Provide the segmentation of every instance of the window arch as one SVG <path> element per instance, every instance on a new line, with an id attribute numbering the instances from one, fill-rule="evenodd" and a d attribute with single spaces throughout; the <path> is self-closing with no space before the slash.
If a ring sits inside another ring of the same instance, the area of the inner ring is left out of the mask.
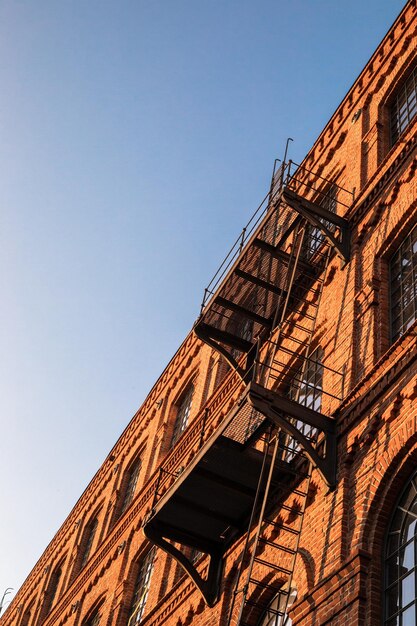
<path id="1" fill-rule="evenodd" d="M 417 62 L 414 65 L 404 80 L 395 91 L 391 101 L 390 112 L 390 140 L 392 146 L 396 143 L 401 135 L 410 124 L 417 114 Z"/>
<path id="2" fill-rule="evenodd" d="M 386 536 L 384 574 L 385 578 L 384 585 L 384 596 L 385 600 L 384 615 L 384 626 L 404 626 L 416 624 L 417 618 L 416 565 L 417 543 L 417 471 L 408 482 L 395 508 Z"/>

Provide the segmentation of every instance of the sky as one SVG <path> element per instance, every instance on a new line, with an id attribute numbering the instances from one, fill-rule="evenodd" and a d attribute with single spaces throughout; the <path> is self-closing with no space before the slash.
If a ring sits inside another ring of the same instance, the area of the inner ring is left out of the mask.
<path id="1" fill-rule="evenodd" d="M 6 587 L 19 588 L 197 318 L 203 290 L 235 238 L 268 190 L 274 159 L 282 157 L 287 137 L 292 137 L 290 158 L 300 162 L 404 5 L 403 0 L 59 0 L 1 0 L 0 11 L 0 438 L 0 599 Z"/>

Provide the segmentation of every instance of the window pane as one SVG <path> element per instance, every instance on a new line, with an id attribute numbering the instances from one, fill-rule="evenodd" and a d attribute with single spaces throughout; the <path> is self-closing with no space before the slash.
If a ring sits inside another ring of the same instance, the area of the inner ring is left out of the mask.
<path id="1" fill-rule="evenodd" d="M 386 593 L 386 613 L 387 617 L 391 616 L 399 610 L 399 605 L 398 590 L 396 585 Z"/>
<path id="2" fill-rule="evenodd" d="M 401 85 L 391 106 L 391 128 L 392 130 L 391 141 L 392 146 L 397 141 L 399 136 L 408 126 L 415 116 L 417 111 L 416 104 L 416 74 L 417 68 L 414 68 L 405 82 Z"/>
<path id="3" fill-rule="evenodd" d="M 185 394 L 179 405 L 178 409 L 172 438 L 171 442 L 171 446 L 173 446 L 179 438 L 184 431 L 187 426 L 191 410 L 192 400 L 194 390 L 194 386 L 192 384 Z"/>
<path id="4" fill-rule="evenodd" d="M 386 583 L 388 587 L 397 580 L 399 576 L 399 555 L 397 554 L 387 560 L 386 569 Z"/>
<path id="5" fill-rule="evenodd" d="M 390 264 L 390 289 L 391 311 L 391 333 L 393 342 L 399 337 L 413 324 L 416 319 L 417 295 L 417 227 L 414 227 L 392 258 Z"/>
<path id="6" fill-rule="evenodd" d="M 404 612 L 401 616 L 401 626 L 416 626 L 416 618 L 415 613 L 416 609 L 414 605 L 405 610 Z"/>
<path id="7" fill-rule="evenodd" d="M 385 605 L 384 626 L 390 626 L 416 626 L 416 551 L 417 493 L 415 481 L 417 477 L 417 473 L 409 481 L 397 505 L 387 533 L 385 569 Z"/>
<path id="8" fill-rule="evenodd" d="M 135 586 L 134 594 L 129 622 L 129 624 L 137 624 L 141 622 L 144 613 L 149 591 L 154 562 L 155 552 L 155 548 L 152 548 L 148 553 L 140 564 Z"/>
<path id="9" fill-rule="evenodd" d="M 402 606 L 406 606 L 415 599 L 415 586 L 414 573 L 412 573 L 407 576 L 401 581 L 401 594 Z"/>
<path id="10" fill-rule="evenodd" d="M 400 575 L 404 574 L 409 570 L 413 569 L 415 565 L 414 554 L 414 543 L 413 541 L 407 545 L 402 551 L 401 549 L 400 558 Z"/>

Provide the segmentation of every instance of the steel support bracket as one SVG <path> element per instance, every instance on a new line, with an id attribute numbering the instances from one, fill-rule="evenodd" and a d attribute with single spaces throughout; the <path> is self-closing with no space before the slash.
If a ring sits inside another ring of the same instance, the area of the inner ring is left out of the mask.
<path id="1" fill-rule="evenodd" d="M 206 579 L 203 579 L 197 570 L 195 564 L 189 559 L 177 548 L 171 543 L 164 538 L 162 532 L 148 523 L 151 519 L 148 517 L 143 525 L 143 531 L 146 537 L 153 543 L 172 556 L 181 566 L 191 578 L 199 590 L 207 606 L 212 607 L 216 604 L 219 599 L 221 582 L 223 569 L 223 554 L 217 550 L 212 550 L 208 552 L 209 556 L 209 565 Z"/>
<path id="2" fill-rule="evenodd" d="M 249 383 L 247 396 L 248 402 L 258 411 L 298 442 L 308 458 L 318 470 L 329 489 L 333 490 L 336 486 L 336 432 L 334 419 L 301 405 L 296 402 L 281 396 L 270 390 L 266 389 L 255 383 Z M 295 425 L 295 421 L 300 421 L 320 430 L 325 435 L 325 453 L 322 457 L 317 450 Z"/>

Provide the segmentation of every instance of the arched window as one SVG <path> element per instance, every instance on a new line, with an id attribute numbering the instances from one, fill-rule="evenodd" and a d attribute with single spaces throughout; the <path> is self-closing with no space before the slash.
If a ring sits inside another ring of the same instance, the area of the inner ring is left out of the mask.
<path id="1" fill-rule="evenodd" d="M 131 466 L 124 481 L 125 487 L 123 495 L 123 499 L 120 511 L 120 515 L 124 513 L 131 503 L 135 494 L 137 483 L 141 468 L 141 459 L 137 459 Z"/>
<path id="2" fill-rule="evenodd" d="M 139 562 L 139 566 L 136 579 L 128 626 L 132 626 L 134 624 L 138 624 L 142 621 L 148 596 L 153 569 L 156 549 L 153 546 L 146 554 L 143 559 Z"/>
<path id="3" fill-rule="evenodd" d="M 417 225 L 412 230 L 405 238 L 397 250 L 392 257 L 390 263 L 390 291 L 391 325 L 391 339 L 394 341 L 404 334 L 417 318 Z"/>
<path id="4" fill-rule="evenodd" d="M 395 93 L 391 103 L 390 114 L 391 136 L 391 145 L 393 146 L 398 140 L 400 136 L 408 126 L 414 118 L 417 112 L 417 65 L 414 66 L 405 81 L 403 81 Z"/>
<path id="5" fill-rule="evenodd" d="M 84 532 L 81 548 L 80 569 L 84 567 L 89 559 L 94 540 L 98 525 L 98 520 L 95 516 L 88 524 Z"/>
<path id="6" fill-rule="evenodd" d="M 42 610 L 42 615 L 45 615 L 49 613 L 53 605 L 55 599 L 57 595 L 57 591 L 61 580 L 62 574 L 62 563 L 56 566 L 51 575 L 45 596 L 45 603 Z"/>
<path id="7" fill-rule="evenodd" d="M 292 626 L 292 621 L 287 612 L 294 603 L 297 595 L 297 591 L 295 588 L 291 588 L 289 594 L 285 593 L 279 593 L 275 596 L 267 609 L 261 619 L 259 626 Z"/>
<path id="8" fill-rule="evenodd" d="M 194 385 L 190 384 L 180 400 L 178 406 L 171 443 L 172 448 L 186 428 L 188 424 L 191 409 L 192 401 L 194 390 Z"/>
<path id="9" fill-rule="evenodd" d="M 99 626 L 99 625 L 101 618 L 101 613 L 99 609 L 96 609 L 88 618 L 87 620 L 83 622 L 83 626 Z"/>
<path id="10" fill-rule="evenodd" d="M 84 618 L 82 622 L 82 626 L 99 626 L 102 620 L 103 609 L 105 605 L 103 600 L 100 600 L 98 604 L 96 603 L 94 607 L 90 608 L 88 612 Z"/>
<path id="11" fill-rule="evenodd" d="M 30 604 L 25 610 L 22 617 L 20 624 L 20 626 L 29 626 L 33 613 L 35 601 L 33 600 Z"/>
<path id="12" fill-rule="evenodd" d="M 409 481 L 396 507 L 389 526 L 386 539 L 385 558 L 385 605 L 384 626 L 409 626 L 417 624 L 416 577 L 417 523 L 417 472 Z"/>

